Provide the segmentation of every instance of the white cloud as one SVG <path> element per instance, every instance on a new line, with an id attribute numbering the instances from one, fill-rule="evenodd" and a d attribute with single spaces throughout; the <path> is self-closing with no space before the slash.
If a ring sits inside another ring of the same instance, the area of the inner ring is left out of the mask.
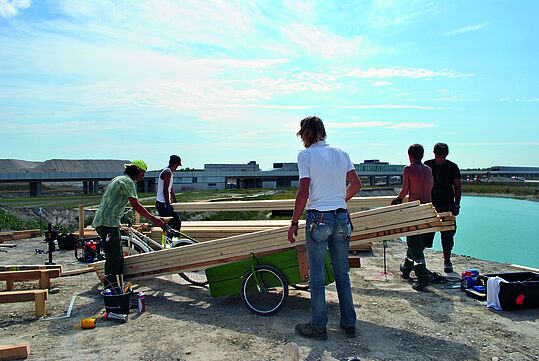
<path id="1" fill-rule="evenodd" d="M 461 77 L 469 77 L 474 75 L 470 73 L 466 74 L 446 69 L 438 71 L 422 68 L 391 67 L 393 68 L 370 68 L 366 70 L 358 69 L 354 69 L 347 74 L 352 77 L 363 78 L 424 78 L 426 79 L 438 77 L 448 77 L 452 78 Z"/>
<path id="2" fill-rule="evenodd" d="M 488 26 L 489 22 L 484 22 L 478 24 L 466 26 L 455 30 L 449 31 L 443 34 L 445 36 L 450 36 L 471 32 L 476 31 Z"/>
<path id="3" fill-rule="evenodd" d="M 384 81 L 375 81 L 371 83 L 372 88 L 373 87 L 380 87 L 390 85 L 394 84 L 392 82 Z"/>
<path id="4" fill-rule="evenodd" d="M 511 98 L 507 97 L 505 98 L 501 98 L 497 99 L 497 102 L 507 102 L 524 103 L 528 103 L 539 102 L 539 97 L 537 98 L 530 98 L 526 97 L 522 98 Z"/>
<path id="5" fill-rule="evenodd" d="M 353 38 L 346 38 L 332 33 L 322 28 L 312 25 L 306 25 L 302 23 L 295 23 L 283 29 L 285 37 L 298 45 L 304 50 L 310 54 L 324 58 L 337 60 L 352 58 L 358 60 L 370 58 L 383 51 L 381 47 L 375 45 L 365 37 L 361 36 L 357 36 Z"/>
<path id="6" fill-rule="evenodd" d="M 394 129 L 413 129 L 430 128 L 435 127 L 435 125 L 431 123 L 413 122 L 406 122 L 404 123 L 399 123 L 388 126 L 385 128 Z"/>
<path id="7" fill-rule="evenodd" d="M 18 15 L 20 10 L 28 9 L 31 5 L 31 0 L 0 0 L 0 17 L 7 18 L 14 17 Z"/>

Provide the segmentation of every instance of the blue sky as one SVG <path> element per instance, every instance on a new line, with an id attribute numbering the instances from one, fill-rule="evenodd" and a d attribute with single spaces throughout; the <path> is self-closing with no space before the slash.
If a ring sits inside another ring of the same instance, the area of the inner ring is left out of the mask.
<path id="1" fill-rule="evenodd" d="M 539 1 L 210 1 L 85 1 L 61 1 L 0 0 L 0 157 L 39 161 L 55 158 L 76 159 L 145 159 L 152 169 L 161 168 L 173 152 L 182 156 L 184 167 L 200 168 L 206 163 L 246 163 L 254 159 L 266 170 L 275 162 L 294 162 L 303 145 L 295 135 L 302 117 L 316 114 L 324 120 L 330 144 L 341 146 L 357 164 L 368 158 L 406 165 L 408 145 L 416 143 L 424 144 L 428 160 L 433 145 L 440 140 L 449 144 L 451 158 L 463 168 L 503 165 L 539 166 L 539 40 Z"/>

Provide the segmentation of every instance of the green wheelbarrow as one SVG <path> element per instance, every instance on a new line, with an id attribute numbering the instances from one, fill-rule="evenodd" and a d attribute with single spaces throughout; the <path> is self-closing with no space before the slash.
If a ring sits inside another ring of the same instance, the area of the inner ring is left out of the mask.
<path id="1" fill-rule="evenodd" d="M 289 291 L 289 285 L 297 289 L 307 290 L 308 269 L 305 246 L 301 245 L 292 250 L 275 252 L 256 256 L 252 253 L 249 258 L 235 262 L 206 269 L 206 274 L 209 284 L 210 295 L 214 298 L 231 296 L 240 294 L 244 304 L 253 313 L 264 316 L 269 316 L 278 312 L 282 307 L 288 297 Z M 326 272 L 325 285 L 335 282 L 328 251 L 326 257 L 325 266 Z M 349 261 L 351 266 L 359 267 L 359 257 Z"/>

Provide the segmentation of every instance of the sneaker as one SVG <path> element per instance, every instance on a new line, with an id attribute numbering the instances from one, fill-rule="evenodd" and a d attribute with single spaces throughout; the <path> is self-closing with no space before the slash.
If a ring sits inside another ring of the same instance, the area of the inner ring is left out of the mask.
<path id="1" fill-rule="evenodd" d="M 404 265 L 404 263 L 400 265 L 401 277 L 404 279 L 409 279 L 411 271 L 412 270 L 407 269 Z"/>
<path id="2" fill-rule="evenodd" d="M 452 261 L 444 261 L 444 272 L 447 273 L 452 273 L 453 271 L 453 266 L 451 262 Z"/>
<path id="3" fill-rule="evenodd" d="M 431 274 L 429 275 L 421 278 L 416 282 L 412 285 L 412 288 L 417 291 L 423 291 L 434 279 L 434 278 Z"/>
<path id="4" fill-rule="evenodd" d="M 306 338 L 310 338 L 318 340 L 327 340 L 328 338 L 327 331 L 325 327 L 320 330 L 315 330 L 310 323 L 305 323 L 303 324 L 298 324 L 295 326 L 295 330 L 297 334 Z"/>
<path id="5" fill-rule="evenodd" d="M 341 326 L 343 325 L 339 326 L 344 330 L 346 337 L 350 338 L 354 338 L 357 337 L 356 327 L 354 326 Z"/>

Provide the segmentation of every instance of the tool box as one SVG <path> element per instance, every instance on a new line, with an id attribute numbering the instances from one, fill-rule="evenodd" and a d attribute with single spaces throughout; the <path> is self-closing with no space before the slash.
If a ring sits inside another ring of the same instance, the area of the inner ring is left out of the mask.
<path id="1" fill-rule="evenodd" d="M 486 293 L 488 292 L 487 284 L 490 277 L 499 277 L 506 281 L 499 284 L 499 292 L 498 296 L 501 308 L 504 310 L 512 310 L 530 308 L 539 308 L 539 273 L 529 272 L 516 272 L 512 273 L 490 274 L 480 275 L 479 277 L 484 285 L 485 285 Z"/>

